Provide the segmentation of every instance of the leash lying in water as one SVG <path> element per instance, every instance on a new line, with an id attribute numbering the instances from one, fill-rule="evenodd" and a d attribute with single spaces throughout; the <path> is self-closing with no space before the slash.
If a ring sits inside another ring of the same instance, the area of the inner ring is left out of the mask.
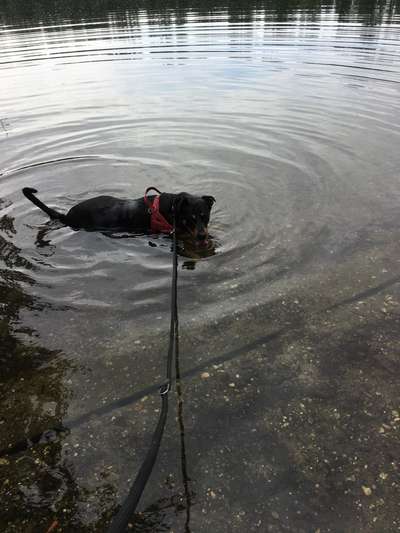
<path id="1" fill-rule="evenodd" d="M 173 240 L 173 265 L 171 295 L 171 313 L 169 343 L 167 359 L 167 366 L 166 379 L 159 389 L 162 404 L 159 419 L 151 441 L 150 447 L 131 488 L 122 506 L 109 527 L 107 533 L 124 533 L 135 510 L 153 469 L 159 450 L 164 430 L 168 412 L 168 394 L 171 389 L 172 373 L 172 365 L 174 354 L 177 359 L 178 339 L 177 287 L 177 264 L 178 266 L 174 208 L 173 210 L 173 228 L 172 232 Z"/>

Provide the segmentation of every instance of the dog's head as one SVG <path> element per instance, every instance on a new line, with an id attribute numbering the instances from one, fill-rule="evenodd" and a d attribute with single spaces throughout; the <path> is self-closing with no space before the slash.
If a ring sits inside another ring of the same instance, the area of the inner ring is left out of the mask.
<path id="1" fill-rule="evenodd" d="M 189 235 L 200 243 L 206 243 L 208 238 L 208 227 L 211 209 L 216 200 L 213 196 L 196 196 L 185 193 L 179 193 L 176 197 L 174 202 L 175 214 L 175 222 L 178 233 Z"/>

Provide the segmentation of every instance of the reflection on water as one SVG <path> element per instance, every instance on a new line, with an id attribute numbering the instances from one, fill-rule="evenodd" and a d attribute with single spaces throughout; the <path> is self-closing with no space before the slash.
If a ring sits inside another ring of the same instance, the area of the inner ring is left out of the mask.
<path id="1" fill-rule="evenodd" d="M 170 238 L 78 232 L 54 223 L 21 195 L 22 186 L 36 186 L 45 202 L 64 212 L 79 201 L 100 194 L 138 198 L 151 184 L 167 192 L 186 191 L 216 196 L 210 227 L 213 238 L 204 250 L 182 241 L 180 248 L 179 308 L 182 327 L 182 388 L 158 461 L 134 524 L 138 531 L 340 531 L 393 531 L 398 524 L 398 383 L 398 282 L 399 248 L 400 24 L 399 1 L 357 1 L 183 2 L 62 1 L 0 2 L 0 371 L 0 450 L 21 444 L 0 458 L 1 489 L 0 529 L 5 532 L 63 530 L 72 532 L 105 531 L 148 447 L 159 407 L 156 393 L 163 371 L 168 323 L 171 268 Z M 173 419 L 178 416 L 182 450 Z"/>
<path id="2" fill-rule="evenodd" d="M 20 272 L 20 268 L 33 272 L 35 267 L 11 241 L 16 232 L 13 217 L 5 215 L 0 220 L 0 340 L 0 366 L 1 370 L 0 389 L 0 429 L 0 449 L 6 448 L 22 438 L 36 433 L 63 419 L 68 406 L 68 395 L 63 384 L 63 377 L 69 365 L 58 351 L 51 351 L 40 345 L 35 331 L 21 323 L 21 314 L 26 310 L 41 313 L 50 306 L 28 294 L 23 287 L 36 283 L 31 275 Z M 64 461 L 59 443 L 47 448 L 42 444 L 35 457 L 20 457 L 20 465 L 17 470 L 15 459 L 6 457 L 0 458 L 4 493 L 1 498 L 3 503 L 0 522 L 2 531 L 9 531 L 6 524 L 10 523 L 15 530 L 29 530 L 34 510 L 54 506 L 71 499 L 75 485 L 68 466 Z M 46 512 L 40 511 L 38 517 L 39 524 L 41 515 L 48 519 Z"/>
<path id="3" fill-rule="evenodd" d="M 322 12 L 331 10 L 338 15 L 339 21 L 355 20 L 371 25 L 391 21 L 392 17 L 398 12 L 399 4 L 398 0 L 342 0 L 338 2 L 327 0 L 322 4 L 317 0 L 279 0 L 259 1 L 231 0 L 227 2 L 206 1 L 202 0 L 191 3 L 178 4 L 174 1 L 165 0 L 158 2 L 137 1 L 133 2 L 117 0 L 70 2 L 66 0 L 58 1 L 36 1 L 29 4 L 2 0 L 0 4 L 0 12 L 3 24 L 30 25 L 34 23 L 56 24 L 68 22 L 79 23 L 92 22 L 103 18 L 121 20 L 122 13 L 128 25 L 140 24 L 140 16 L 146 13 L 152 20 L 154 25 L 185 24 L 195 13 L 205 20 L 213 20 L 213 14 L 226 10 L 229 22 L 251 22 L 260 17 L 262 11 L 267 12 L 269 22 L 286 22 L 298 18 L 301 22 L 318 20 Z"/>

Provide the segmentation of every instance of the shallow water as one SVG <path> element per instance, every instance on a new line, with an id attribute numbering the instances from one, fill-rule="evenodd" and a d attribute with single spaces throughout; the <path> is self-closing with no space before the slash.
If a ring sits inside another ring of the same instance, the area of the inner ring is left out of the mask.
<path id="1" fill-rule="evenodd" d="M 179 483 L 179 441 L 172 417 L 154 479 L 147 490 L 136 525 L 137 531 L 244 531 L 392 531 L 399 526 L 392 452 L 400 442 L 373 440 L 396 428 L 397 394 L 395 386 L 399 247 L 400 21 L 397 3 L 317 3 L 197 4 L 127 4 L 119 2 L 75 6 L 38 2 L 22 9 L 0 1 L 0 227 L 1 363 L 4 370 L 0 449 L 63 422 L 72 431 L 47 447 L 44 442 L 5 460 L 4 531 L 45 531 L 56 518 L 62 531 L 102 531 L 127 489 L 126 475 L 134 476 L 152 430 L 158 402 L 154 387 L 163 376 L 168 326 L 171 256 L 169 239 L 144 236 L 113 239 L 100 233 L 78 232 L 52 223 L 20 193 L 23 186 L 37 187 L 41 200 L 63 211 L 79 201 L 101 193 L 138 198 L 150 184 L 169 192 L 185 191 L 216 196 L 210 227 L 216 253 L 203 258 L 188 248 L 180 260 L 179 303 L 182 343 L 181 361 L 189 386 L 184 396 L 190 499 Z M 365 464 L 370 464 L 369 450 L 354 448 L 352 442 L 371 432 L 374 437 L 367 447 L 382 459 L 369 479 L 344 468 L 335 471 L 330 453 L 353 459 L 365 453 Z M 298 408 L 335 384 L 307 420 L 322 442 L 304 442 Z M 107 413 L 75 423 L 76 418 L 105 404 Z M 137 401 L 124 410 L 114 402 L 134 394 Z M 244 463 L 251 474 L 244 490 L 240 482 Z M 363 487 L 375 485 L 369 502 Z M 371 394 L 382 410 L 368 407 Z M 331 437 L 335 443 L 328 453 L 323 444 Z M 331 434 L 331 424 L 338 424 L 337 442 Z"/>

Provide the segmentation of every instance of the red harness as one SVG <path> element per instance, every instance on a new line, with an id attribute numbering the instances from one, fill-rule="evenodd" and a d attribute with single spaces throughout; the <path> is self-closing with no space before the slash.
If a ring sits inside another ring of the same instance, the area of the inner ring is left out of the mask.
<path id="1" fill-rule="evenodd" d="M 170 233 L 173 231 L 173 227 L 165 218 L 159 211 L 160 197 L 161 192 L 154 187 L 150 187 L 146 189 L 144 197 L 144 201 L 146 205 L 151 216 L 151 222 L 150 220 L 151 230 L 154 233 Z M 147 195 L 150 190 L 155 190 L 158 194 L 154 199 L 152 204 Z"/>

